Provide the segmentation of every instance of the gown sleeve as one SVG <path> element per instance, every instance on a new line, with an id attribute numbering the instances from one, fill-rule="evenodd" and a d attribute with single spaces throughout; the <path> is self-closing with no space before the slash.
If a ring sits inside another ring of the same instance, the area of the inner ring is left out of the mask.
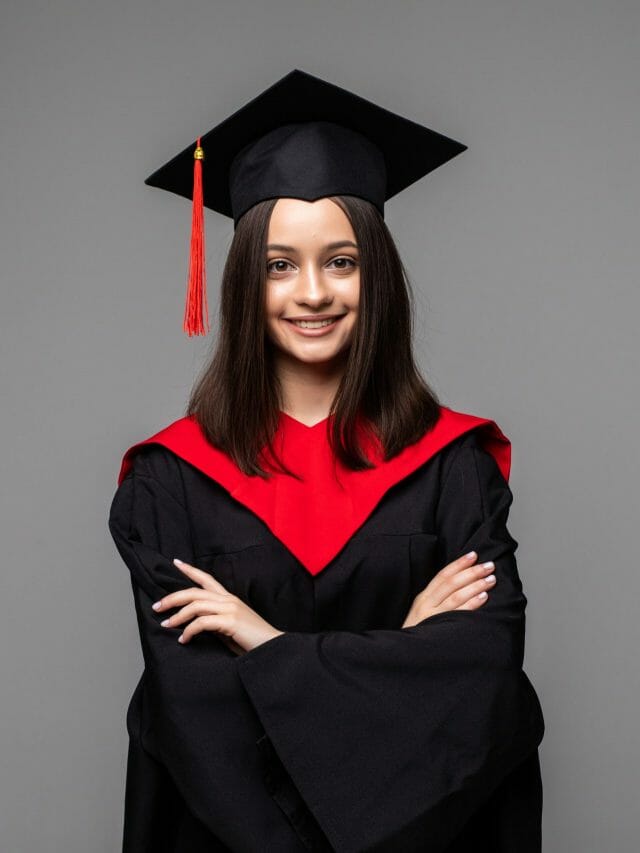
<path id="1" fill-rule="evenodd" d="M 271 749 L 234 666 L 235 655 L 214 632 L 202 632 L 196 642 L 185 647 L 176 641 L 184 626 L 164 629 L 159 623 L 176 609 L 157 614 L 151 604 L 169 593 L 195 585 L 172 564 L 176 556 L 196 566 L 188 514 L 184 507 L 180 476 L 170 455 L 154 448 L 135 456 L 133 468 L 117 489 L 109 513 L 109 529 L 121 557 L 129 570 L 145 667 L 127 716 L 129 735 L 135 738 L 135 761 L 130 765 L 127 786 L 128 813 L 125 817 L 125 849 L 137 852 L 156 849 L 150 842 L 150 824 L 159 822 L 162 836 L 176 829 L 162 823 L 172 821 L 168 803 L 159 799 L 158 782 L 149 769 L 155 760 L 167 772 L 185 804 L 210 834 L 207 850 L 263 850 L 264 838 L 272 838 L 275 850 L 300 851 L 302 839 L 322 850 L 323 836 Z M 133 704 L 142 692 L 144 698 L 133 710 Z"/>
<path id="2" fill-rule="evenodd" d="M 357 631 L 285 632 L 237 658 L 236 663 L 242 682 L 280 759 L 337 853 L 428 849 L 431 853 L 446 850 L 468 819 L 482 806 L 504 778 L 536 750 L 545 729 L 536 692 L 522 669 L 526 604 L 514 557 L 517 545 L 506 525 L 512 494 L 493 457 L 481 447 L 473 431 L 460 439 L 444 474 L 435 518 L 440 549 L 439 569 L 472 549 L 478 551 L 478 562 L 494 560 L 497 581 L 480 610 L 440 612 L 408 628 Z M 533 849 L 525 844 L 508 847 L 513 853 Z"/>

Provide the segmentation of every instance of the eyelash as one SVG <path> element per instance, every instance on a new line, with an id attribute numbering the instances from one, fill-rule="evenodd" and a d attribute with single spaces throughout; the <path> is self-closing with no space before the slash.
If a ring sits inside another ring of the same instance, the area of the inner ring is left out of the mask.
<path id="1" fill-rule="evenodd" d="M 338 260 L 346 260 L 351 264 L 351 268 L 355 268 L 358 264 L 355 260 L 346 256 L 342 256 L 332 259 L 331 263 L 332 263 Z M 282 259 L 273 259 L 267 263 L 267 271 L 268 273 L 272 272 L 271 267 L 273 264 L 280 263 L 290 263 Z M 345 271 L 350 268 L 345 266 L 341 267 L 336 268 L 341 271 Z M 278 270 L 272 270 L 276 273 L 280 272 L 281 273 L 286 271 Z"/>

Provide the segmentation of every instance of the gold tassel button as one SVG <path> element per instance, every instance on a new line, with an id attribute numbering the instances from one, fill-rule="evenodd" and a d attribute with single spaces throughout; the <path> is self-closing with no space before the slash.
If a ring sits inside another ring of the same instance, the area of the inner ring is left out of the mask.
<path id="1" fill-rule="evenodd" d="M 199 160 L 203 160 L 204 158 L 204 151 L 202 147 L 199 146 L 195 148 L 194 155 L 194 159 Z"/>

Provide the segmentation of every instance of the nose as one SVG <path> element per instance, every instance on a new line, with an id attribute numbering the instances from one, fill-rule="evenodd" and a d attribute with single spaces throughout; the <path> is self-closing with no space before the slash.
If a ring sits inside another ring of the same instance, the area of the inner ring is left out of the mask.
<path id="1" fill-rule="evenodd" d="M 312 261 L 304 266 L 298 278 L 296 292 L 296 302 L 314 306 L 321 305 L 331 301 L 331 296 L 321 271 L 320 272 Z"/>

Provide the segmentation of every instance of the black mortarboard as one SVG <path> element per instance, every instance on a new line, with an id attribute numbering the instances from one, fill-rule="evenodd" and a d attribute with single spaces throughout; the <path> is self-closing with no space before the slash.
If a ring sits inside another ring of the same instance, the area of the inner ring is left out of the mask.
<path id="1" fill-rule="evenodd" d="M 384 217 L 384 202 L 464 150 L 467 146 L 381 107 L 349 91 L 295 68 L 147 177 L 145 183 L 193 200 L 191 258 L 184 330 L 191 334 L 204 334 L 202 314 L 206 312 L 204 253 L 203 205 L 233 219 L 235 228 L 242 214 L 261 200 L 277 197 L 293 197 L 311 201 L 321 197 L 343 194 L 355 195 L 373 203 Z"/>

